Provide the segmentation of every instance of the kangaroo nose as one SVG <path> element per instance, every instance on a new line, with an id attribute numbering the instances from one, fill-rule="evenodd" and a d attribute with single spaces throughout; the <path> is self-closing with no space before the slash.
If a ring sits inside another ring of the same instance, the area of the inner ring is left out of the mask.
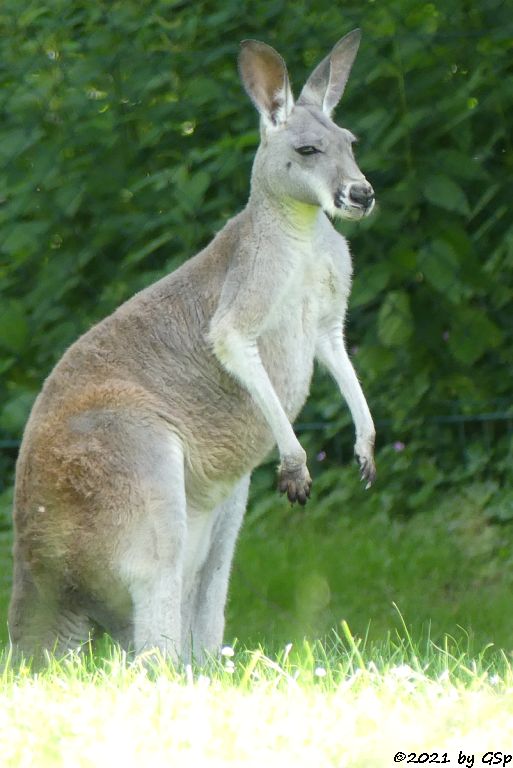
<path id="1" fill-rule="evenodd" d="M 370 184 L 366 183 L 354 183 L 350 186 L 349 193 L 349 198 L 351 202 L 364 208 L 369 208 L 374 199 L 374 191 Z"/>

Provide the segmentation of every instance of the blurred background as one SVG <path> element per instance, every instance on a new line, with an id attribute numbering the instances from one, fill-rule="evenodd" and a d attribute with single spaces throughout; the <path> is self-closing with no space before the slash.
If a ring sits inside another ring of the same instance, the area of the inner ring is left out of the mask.
<path id="1" fill-rule="evenodd" d="M 0 22 L 0 638 L 7 639 L 6 612 L 11 576 L 11 505 L 15 458 L 26 419 L 40 385 L 68 345 L 132 294 L 172 270 L 206 244 L 247 199 L 252 158 L 258 143 L 258 117 L 240 85 L 235 64 L 240 39 L 258 38 L 276 47 L 286 59 L 296 96 L 311 69 L 348 30 L 361 26 L 363 42 L 336 120 L 361 137 L 356 149 L 359 166 L 377 191 L 377 213 L 361 224 L 336 223 L 351 242 L 355 273 L 346 337 L 377 426 L 378 482 L 365 493 L 352 457 L 353 429 L 347 409 L 326 373 L 317 370 L 310 399 L 296 425 L 314 480 L 313 497 L 304 510 L 290 507 L 275 491 L 275 456 L 255 473 L 251 499 L 232 574 L 226 639 L 270 644 L 329 635 L 345 619 L 354 633 L 381 639 L 405 623 L 414 633 L 439 639 L 445 633 L 513 648 L 513 403 L 511 399 L 513 367 L 513 147 L 513 17 L 510 3 L 500 0 L 400 0 L 356 2 L 259 0 L 194 1 L 2 0 Z"/>

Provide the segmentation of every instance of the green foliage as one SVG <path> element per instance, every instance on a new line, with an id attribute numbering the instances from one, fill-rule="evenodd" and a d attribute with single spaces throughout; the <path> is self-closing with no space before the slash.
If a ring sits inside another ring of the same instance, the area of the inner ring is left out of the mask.
<path id="1" fill-rule="evenodd" d="M 2 61 L 0 147 L 4 170 L 0 183 L 1 275 L 4 299 L 0 313 L 3 384 L 0 424 L 10 437 L 19 436 L 34 394 L 62 351 L 76 336 L 138 289 L 173 268 L 205 244 L 246 199 L 251 159 L 257 142 L 257 117 L 238 83 L 235 59 L 239 39 L 256 35 L 276 45 L 286 57 L 297 90 L 307 72 L 337 38 L 356 24 L 363 29 L 363 44 L 341 111 L 341 120 L 362 136 L 359 162 L 377 190 L 379 212 L 364 226 L 347 226 L 355 256 L 354 299 L 347 337 L 359 345 L 356 362 L 377 418 L 400 421 L 429 412 L 442 401 L 466 398 L 486 402 L 508 394 L 512 343 L 510 295 L 513 225 L 508 215 L 513 155 L 509 133 L 513 110 L 509 11 L 497 0 L 468 9 L 462 0 L 420 5 L 412 0 L 395 0 L 385 5 L 352 3 L 339 10 L 324 0 L 296 5 L 291 15 L 283 2 L 184 3 L 171 0 L 90 4 L 80 0 L 24 4 L 6 0 L 2 9 Z M 402 395 L 414 376 L 427 377 L 430 385 L 405 408 Z M 324 419 L 330 402 L 319 396 L 310 412 Z"/>
<path id="2" fill-rule="evenodd" d="M 4 0 L 0 12 L 0 163 L 0 287 L 0 438 L 17 441 L 41 383 L 70 342 L 129 296 L 177 266 L 203 246 L 246 201 L 252 157 L 258 142 L 258 117 L 238 82 L 236 55 L 240 39 L 255 37 L 275 45 L 286 58 L 297 93 L 308 72 L 340 36 L 358 25 L 363 29 L 363 43 L 337 119 L 361 136 L 357 160 L 377 192 L 377 212 L 368 222 L 339 225 L 350 238 L 356 269 L 346 338 L 378 426 L 380 484 L 369 503 L 393 518 L 427 511 L 450 486 L 476 480 L 495 483 L 487 502 L 492 523 L 511 521 L 511 498 L 500 487 L 511 482 L 511 372 L 512 368 L 511 275 L 513 264 L 512 178 L 513 66 L 510 8 L 500 0 L 472 4 L 457 0 L 420 3 L 416 0 L 336 4 L 323 0 L 287 4 L 285 0 L 243 1 L 124 0 L 89 2 L 83 0 Z M 327 460 L 315 468 L 317 494 L 327 493 L 332 516 L 362 504 L 356 479 L 335 469 L 352 454 L 349 418 L 331 382 L 319 373 L 302 420 L 326 425 L 323 431 L 307 431 L 303 437 L 311 458 L 325 452 Z M 0 470 L 4 487 L 11 479 L 15 448 L 9 441 L 0 454 Z M 494 410 L 503 421 L 476 423 L 473 415 Z M 258 500 L 265 507 L 273 480 L 264 473 L 267 483 Z M 316 575 L 303 594 L 315 593 Z M 5 511 L 0 528 L 9 527 Z"/>

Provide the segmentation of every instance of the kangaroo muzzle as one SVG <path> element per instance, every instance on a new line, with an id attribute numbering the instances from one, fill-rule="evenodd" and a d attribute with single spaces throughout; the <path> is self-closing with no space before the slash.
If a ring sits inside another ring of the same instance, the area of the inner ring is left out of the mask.
<path id="1" fill-rule="evenodd" d="M 367 181 L 363 183 L 354 183 L 349 186 L 348 196 L 350 204 L 364 209 L 366 213 L 370 211 L 374 203 L 375 198 L 373 189 Z"/>
<path id="2" fill-rule="evenodd" d="M 367 181 L 359 182 L 351 182 L 340 187 L 335 194 L 334 202 L 336 207 L 340 209 L 350 218 L 361 218 L 370 214 L 373 209 L 375 202 L 375 197 L 373 188 Z"/>

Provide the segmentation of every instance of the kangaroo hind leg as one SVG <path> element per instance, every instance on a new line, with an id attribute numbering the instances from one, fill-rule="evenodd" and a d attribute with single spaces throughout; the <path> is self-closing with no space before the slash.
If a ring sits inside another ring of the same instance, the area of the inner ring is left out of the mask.
<path id="1" fill-rule="evenodd" d="M 199 574 L 192 607 L 189 638 L 192 638 L 192 650 L 195 658 L 201 661 L 206 652 L 214 653 L 220 649 L 223 639 L 225 620 L 225 607 L 228 590 L 230 573 L 235 547 L 247 504 L 250 476 L 246 475 L 238 482 L 227 499 L 220 504 L 215 511 L 215 520 L 208 554 Z"/>
<path id="2" fill-rule="evenodd" d="M 138 479 L 138 495 L 142 505 L 132 516 L 125 538 L 125 544 L 120 553 L 119 568 L 120 575 L 131 597 L 132 605 L 133 646 L 137 653 L 156 648 L 175 660 L 181 656 L 181 610 L 184 551 L 186 536 L 186 507 L 184 477 L 184 458 L 181 442 L 176 436 L 167 434 L 165 438 L 158 437 L 158 457 L 151 472 Z"/>
<path id="3" fill-rule="evenodd" d="M 17 657 L 32 658 L 38 663 L 42 660 L 45 651 L 58 657 L 70 650 L 78 649 L 91 639 L 92 625 L 89 618 L 83 611 L 68 606 L 64 607 L 57 595 L 50 594 L 38 588 L 33 579 L 30 571 L 21 558 L 15 558 L 13 589 L 9 609 L 9 634 Z"/>

